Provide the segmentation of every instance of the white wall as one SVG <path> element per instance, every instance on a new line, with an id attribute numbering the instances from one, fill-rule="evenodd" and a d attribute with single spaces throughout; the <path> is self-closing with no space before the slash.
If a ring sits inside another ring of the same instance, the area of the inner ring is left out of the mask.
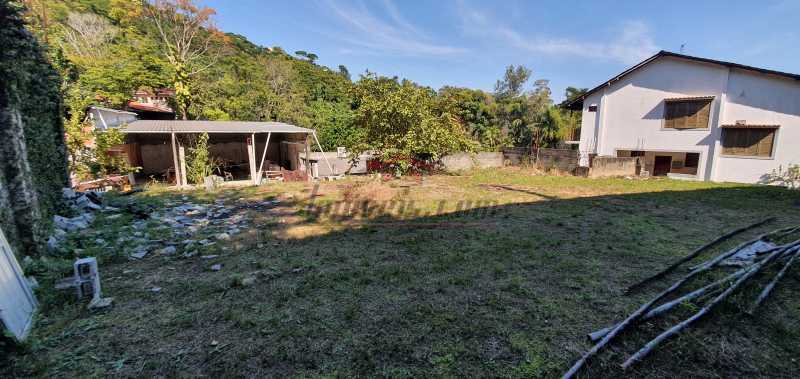
<path id="1" fill-rule="evenodd" d="M 130 112 L 109 110 L 97 108 L 91 108 L 89 114 L 96 128 L 103 130 L 107 127 L 112 128 L 117 127 L 125 123 L 129 123 L 137 120 L 136 114 Z M 105 124 L 104 126 L 103 120 Z"/>
<path id="2" fill-rule="evenodd" d="M 793 142 L 800 142 L 800 82 L 737 70 L 730 70 L 726 67 L 670 57 L 661 57 L 605 88 L 591 95 L 585 99 L 581 132 L 581 152 L 590 151 L 605 156 L 616 156 L 616 150 L 634 150 L 688 152 L 701 153 L 697 178 L 707 180 L 749 182 L 757 182 L 761 176 L 780 164 L 800 163 L 800 149 L 787 147 Z M 719 125 L 731 123 L 743 119 L 752 124 L 782 124 L 776 143 L 776 157 L 772 160 L 719 157 Z M 714 96 L 709 128 L 694 130 L 663 129 L 664 98 Z M 589 104 L 599 104 L 598 113 L 588 112 Z M 598 145 L 591 146 L 595 138 Z M 581 165 L 589 164 L 582 159 Z"/>
<path id="3" fill-rule="evenodd" d="M 789 164 L 800 164 L 800 81 L 796 81 L 735 69 L 731 71 L 727 92 L 727 99 L 722 117 L 722 124 L 733 124 L 738 120 L 744 120 L 749 124 L 774 124 L 780 126 L 776 134 L 773 149 L 773 157 L 767 158 L 732 157 L 720 156 L 717 160 L 714 180 L 752 183 L 761 181 L 764 175 L 781 166 L 785 167 Z"/>

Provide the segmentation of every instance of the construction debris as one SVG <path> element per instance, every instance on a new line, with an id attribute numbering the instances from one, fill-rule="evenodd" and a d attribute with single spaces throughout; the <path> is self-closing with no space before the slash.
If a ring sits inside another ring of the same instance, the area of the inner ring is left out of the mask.
<path id="1" fill-rule="evenodd" d="M 707 297 L 721 291 L 695 314 L 666 331 L 654 339 L 623 363 L 622 368 L 627 369 L 635 362 L 645 357 L 664 340 L 682 331 L 695 321 L 709 313 L 719 304 L 736 291 L 739 287 L 771 264 L 782 259 L 789 259 L 781 270 L 764 289 L 751 310 L 764 300 L 800 253 L 800 240 L 784 244 L 777 244 L 777 240 L 797 231 L 799 227 L 789 227 L 763 234 L 692 268 L 688 275 L 680 279 L 629 315 L 626 319 L 612 327 L 601 329 L 588 335 L 592 341 L 600 340 L 564 374 L 562 378 L 572 378 L 588 360 L 596 354 L 624 329 L 640 321 L 652 318 L 665 313 L 679 304 Z M 731 266 L 743 267 L 722 279 L 657 306 L 656 304 L 668 297 L 691 279 L 716 267 Z M 718 242 L 722 238 L 753 227 L 752 225 L 727 234 L 696 250 L 686 259 L 682 259 L 660 272 L 628 288 L 633 289 L 662 276 L 698 255 L 709 246 Z M 762 225 L 769 220 L 754 225 Z"/>

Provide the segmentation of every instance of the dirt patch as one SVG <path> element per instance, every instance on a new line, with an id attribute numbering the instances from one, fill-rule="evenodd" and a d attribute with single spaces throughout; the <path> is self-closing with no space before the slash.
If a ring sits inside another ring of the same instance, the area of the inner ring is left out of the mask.
<path id="1" fill-rule="evenodd" d="M 344 200 L 350 202 L 361 201 L 384 202 L 393 200 L 397 194 L 398 190 L 384 183 L 373 181 L 363 182 L 349 183 L 343 186 L 341 190 L 341 193 Z"/>

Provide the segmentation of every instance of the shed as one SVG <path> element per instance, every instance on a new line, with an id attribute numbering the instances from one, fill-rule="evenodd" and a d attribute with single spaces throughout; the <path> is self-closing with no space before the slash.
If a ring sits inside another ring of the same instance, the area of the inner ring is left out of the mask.
<path id="1" fill-rule="evenodd" d="M 211 155 L 221 161 L 222 165 L 219 175 L 235 179 L 246 177 L 255 184 L 259 184 L 265 174 L 292 172 L 292 177 L 306 177 L 306 169 L 299 164 L 299 153 L 309 151 L 309 136 L 320 146 L 314 130 L 279 122 L 172 120 L 138 120 L 119 130 L 127 135 L 125 149 L 130 165 L 142 167 L 140 175 L 150 176 L 163 175 L 166 179 L 175 178 L 175 183 L 179 185 L 189 184 L 186 177 L 186 148 L 196 136 L 206 132 L 209 136 L 209 148 Z"/>

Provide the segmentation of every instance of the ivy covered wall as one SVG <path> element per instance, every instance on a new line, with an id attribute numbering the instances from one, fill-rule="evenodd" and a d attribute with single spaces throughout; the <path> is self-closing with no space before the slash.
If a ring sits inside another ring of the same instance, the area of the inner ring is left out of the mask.
<path id="1" fill-rule="evenodd" d="M 6 0 L 0 0 L 0 96 L 0 226 L 18 253 L 35 255 L 40 252 L 49 230 L 51 217 L 62 205 L 61 188 L 68 186 L 68 173 L 62 121 L 58 74 L 48 62 L 36 40 L 24 27 L 20 5 Z"/>

